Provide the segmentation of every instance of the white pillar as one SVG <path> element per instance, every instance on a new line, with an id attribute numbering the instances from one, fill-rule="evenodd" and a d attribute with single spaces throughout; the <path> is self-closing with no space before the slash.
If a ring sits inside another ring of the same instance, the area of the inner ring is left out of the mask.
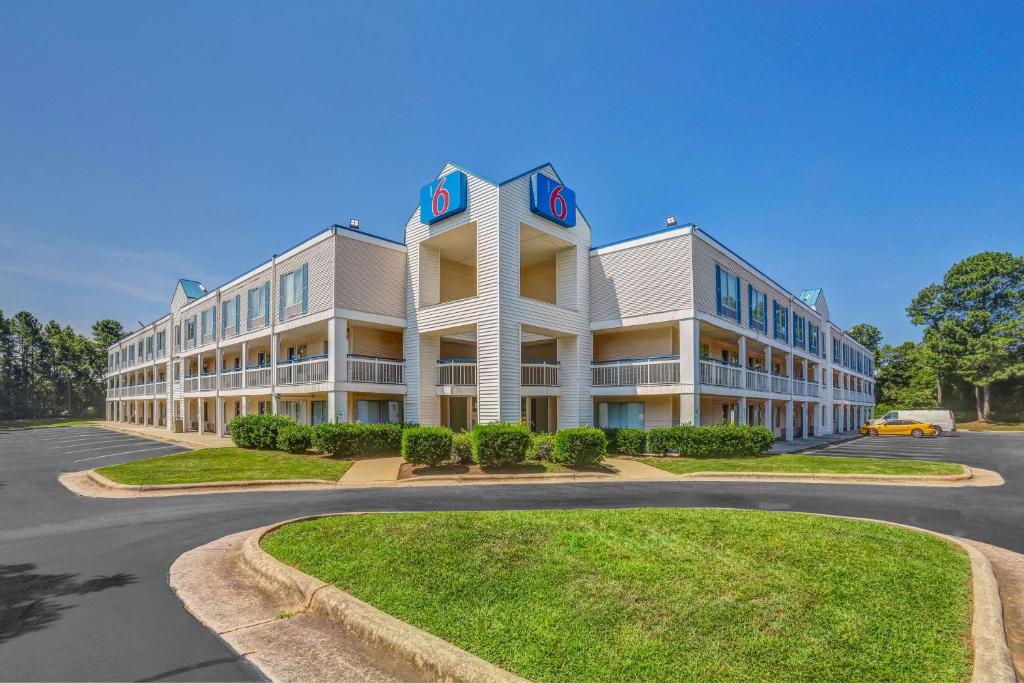
<path id="1" fill-rule="evenodd" d="M 792 399 L 786 400 L 786 408 L 785 415 L 786 413 L 785 438 L 786 442 L 791 442 L 794 440 L 793 427 L 794 407 L 794 403 Z"/>
<path id="2" fill-rule="evenodd" d="M 693 318 L 679 321 L 680 379 L 684 392 L 689 393 L 695 393 L 699 391 L 700 324 L 699 319 Z"/>
<path id="3" fill-rule="evenodd" d="M 348 321 L 343 318 L 330 318 L 328 322 L 328 376 L 335 390 L 328 392 L 328 410 L 329 420 L 333 422 L 348 422 L 352 420 L 348 413 L 348 393 L 340 390 L 341 384 L 347 381 L 347 360 L 349 351 L 348 344 Z"/>
<path id="4" fill-rule="evenodd" d="M 809 434 L 808 424 L 809 414 L 809 405 L 807 401 L 803 401 L 801 404 L 801 415 L 802 421 L 801 438 L 807 438 Z"/>
<path id="5" fill-rule="evenodd" d="M 773 402 L 770 398 L 766 400 L 765 405 L 764 426 L 774 432 L 773 419 L 774 419 L 773 412 Z"/>
<path id="6" fill-rule="evenodd" d="M 744 370 L 748 367 L 748 362 L 746 344 L 746 339 L 745 335 L 740 335 L 738 339 L 738 352 L 740 365 Z M 741 380 L 745 385 L 745 375 Z"/>
<path id="7" fill-rule="evenodd" d="M 241 415 L 248 415 L 248 403 L 247 396 L 243 395 L 240 399 L 241 401 L 241 405 L 240 409 Z"/>
<path id="8" fill-rule="evenodd" d="M 744 395 L 738 398 L 738 408 L 737 423 L 741 425 L 747 425 L 747 399 Z"/>
<path id="9" fill-rule="evenodd" d="M 215 400 L 216 422 L 216 434 L 220 437 L 224 437 L 226 432 L 225 428 L 224 397 L 218 395 Z"/>
<path id="10" fill-rule="evenodd" d="M 679 424 L 687 424 L 700 425 L 699 402 L 699 394 L 689 393 L 680 394 L 680 411 L 678 419 Z"/>
<path id="11" fill-rule="evenodd" d="M 247 373 L 246 369 L 248 362 L 248 341 L 243 341 L 241 347 L 241 388 L 247 388 Z M 244 415 L 245 399 L 243 396 L 243 413 Z"/>

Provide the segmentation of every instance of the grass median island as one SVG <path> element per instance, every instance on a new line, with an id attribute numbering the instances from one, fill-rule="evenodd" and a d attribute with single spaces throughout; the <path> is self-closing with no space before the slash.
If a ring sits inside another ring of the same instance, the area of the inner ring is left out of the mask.
<path id="1" fill-rule="evenodd" d="M 932 461 L 904 460 L 795 454 L 738 458 L 706 458 L 650 457 L 641 459 L 646 464 L 676 474 L 685 474 L 707 472 L 764 472 L 806 474 L 818 473 L 825 474 L 908 475 L 951 475 L 964 473 L 961 464 Z"/>
<path id="2" fill-rule="evenodd" d="M 8 431 L 22 429 L 37 429 L 54 427 L 77 426 L 89 426 L 94 424 L 96 420 L 81 418 L 61 418 L 35 418 L 4 420 L 0 420 L 0 431 Z"/>
<path id="3" fill-rule="evenodd" d="M 348 461 L 305 455 L 297 455 L 277 451 L 255 450 L 230 447 L 196 450 L 99 468 L 97 472 L 118 483 L 133 485 L 150 485 L 262 480 L 312 479 L 337 481 L 352 464 Z"/>
<path id="4" fill-rule="evenodd" d="M 1024 423 L 994 422 L 983 422 L 974 421 L 970 422 L 958 422 L 957 425 L 958 430 L 977 431 L 999 431 L 1024 432 Z"/>
<path id="5" fill-rule="evenodd" d="M 789 513 L 725 510 L 635 509 L 623 510 L 421 513 L 337 516 L 289 524 L 263 538 L 263 548 L 278 559 L 345 590 L 375 606 L 516 674 L 540 681 L 671 680 L 741 680 L 962 681 L 971 677 L 970 561 L 960 549 L 936 537 L 880 524 Z"/>

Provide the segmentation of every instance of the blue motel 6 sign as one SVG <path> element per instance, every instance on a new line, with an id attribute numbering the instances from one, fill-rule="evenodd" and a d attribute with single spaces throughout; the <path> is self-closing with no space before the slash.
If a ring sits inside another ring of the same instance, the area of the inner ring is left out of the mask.
<path id="1" fill-rule="evenodd" d="M 566 228 L 574 227 L 576 222 L 576 203 L 575 192 L 559 182 L 541 173 L 536 173 L 531 178 L 530 206 L 531 211 Z"/>
<path id="2" fill-rule="evenodd" d="M 454 171 L 421 188 L 420 197 L 420 219 L 422 223 L 430 224 L 466 210 L 467 205 L 467 181 L 465 173 L 461 171 Z"/>

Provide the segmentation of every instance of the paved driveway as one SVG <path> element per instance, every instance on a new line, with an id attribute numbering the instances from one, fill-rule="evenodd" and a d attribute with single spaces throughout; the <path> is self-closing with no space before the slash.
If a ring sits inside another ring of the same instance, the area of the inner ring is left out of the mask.
<path id="1" fill-rule="evenodd" d="M 1024 435 L 974 434 L 939 439 L 865 439 L 824 450 L 825 454 L 936 457 L 1000 471 L 1008 484 L 995 488 L 928 489 L 911 487 L 703 482 L 603 483 L 369 489 L 304 492 L 259 492 L 143 499 L 93 499 L 74 496 L 57 483 L 58 473 L 174 452 L 180 448 L 95 428 L 66 428 L 0 433 L 0 680 L 254 680 L 260 673 L 235 657 L 220 641 L 185 612 L 167 584 L 167 568 L 180 553 L 227 534 L 301 515 L 358 510 L 448 510 L 638 506 L 727 507 L 838 513 L 903 522 L 987 542 L 1024 553 Z"/>

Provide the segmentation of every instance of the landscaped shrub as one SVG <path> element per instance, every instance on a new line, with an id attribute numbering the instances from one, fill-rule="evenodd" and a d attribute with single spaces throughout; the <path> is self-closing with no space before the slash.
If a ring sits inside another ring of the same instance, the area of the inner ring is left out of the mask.
<path id="1" fill-rule="evenodd" d="M 402 457 L 409 463 L 436 466 L 451 459 L 453 452 L 453 433 L 450 429 L 442 427 L 416 427 L 406 429 L 403 434 L 401 448 Z"/>
<path id="2" fill-rule="evenodd" d="M 650 429 L 647 435 L 647 447 L 650 453 L 665 455 L 673 451 L 675 443 L 673 432 L 674 428 L 660 427 Z"/>
<path id="3" fill-rule="evenodd" d="M 315 450 L 322 453 L 327 453 L 337 458 L 352 458 L 363 454 L 366 448 L 367 434 L 366 425 L 351 423 L 322 423 L 313 428 L 312 445 Z"/>
<path id="4" fill-rule="evenodd" d="M 358 425 L 364 430 L 364 448 L 366 453 L 398 453 L 401 448 L 403 426 L 399 424 L 383 423 L 379 424 L 362 424 Z"/>
<path id="5" fill-rule="evenodd" d="M 607 439 L 602 430 L 590 427 L 577 427 L 563 430 L 558 432 L 555 438 L 555 447 L 553 453 L 554 461 L 564 464 L 581 466 L 595 465 L 601 462 L 607 455 Z"/>
<path id="6" fill-rule="evenodd" d="M 472 430 L 473 446 L 473 459 L 482 466 L 504 465 L 525 462 L 531 442 L 531 434 L 526 426 L 521 424 L 500 423 L 476 424 Z"/>
<path id="7" fill-rule="evenodd" d="M 533 434 L 531 441 L 531 445 L 527 455 L 529 460 L 544 461 L 552 461 L 555 444 L 555 436 L 551 434 Z"/>
<path id="8" fill-rule="evenodd" d="M 462 464 L 468 464 L 473 462 L 472 453 L 472 438 L 469 433 L 463 432 L 453 435 L 451 460 L 455 463 Z"/>
<path id="9" fill-rule="evenodd" d="M 295 423 L 281 426 L 278 430 L 277 439 L 277 448 L 291 453 L 299 454 L 304 453 L 311 447 L 312 439 L 312 428 L 307 425 Z"/>
<path id="10" fill-rule="evenodd" d="M 690 458 L 712 458 L 751 457 L 767 453 L 774 441 L 774 434 L 765 427 L 730 424 L 704 425 L 703 426 L 681 425 L 670 428 L 653 428 L 648 435 L 648 449 L 654 453 L 665 454 L 671 452 Z"/>
<path id="11" fill-rule="evenodd" d="M 278 430 L 284 426 L 296 424 L 292 418 L 283 415 L 263 414 L 250 414 L 252 415 L 237 416 L 231 422 L 229 427 L 232 440 L 235 445 L 241 448 L 248 448 L 264 450 L 272 450 L 277 448 Z"/>
<path id="12" fill-rule="evenodd" d="M 616 430 L 614 452 L 631 455 L 641 455 L 647 452 L 647 434 L 645 430 L 641 428 L 623 428 Z"/>
<path id="13" fill-rule="evenodd" d="M 604 428 L 600 428 L 606 437 L 608 445 L 608 453 L 611 454 L 619 453 L 617 436 L 621 428 L 605 427 Z"/>

